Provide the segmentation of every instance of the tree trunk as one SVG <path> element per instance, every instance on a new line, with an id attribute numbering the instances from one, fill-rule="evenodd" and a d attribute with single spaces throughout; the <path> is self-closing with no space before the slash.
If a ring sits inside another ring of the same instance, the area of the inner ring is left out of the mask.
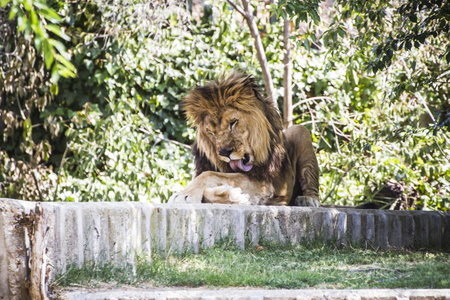
<path id="1" fill-rule="evenodd" d="M 290 50 L 290 39 L 289 41 L 290 33 L 290 20 L 284 20 L 284 48 L 285 50 L 283 62 L 284 64 L 284 79 L 283 77 L 284 85 L 283 113 L 284 124 L 284 128 L 288 128 L 288 127 L 292 126 L 293 115 L 292 100 L 292 66 Z"/>
<path id="2" fill-rule="evenodd" d="M 49 285 L 48 287 L 49 278 L 52 276 L 53 268 L 48 259 L 48 251 L 52 250 L 47 248 L 48 234 L 47 216 L 44 216 L 42 207 L 38 204 L 34 210 L 31 210 L 29 215 L 25 221 L 30 241 L 31 251 L 31 262 L 29 262 L 30 272 L 30 286 L 29 291 L 32 300 L 45 300 L 49 299 L 48 297 Z"/>

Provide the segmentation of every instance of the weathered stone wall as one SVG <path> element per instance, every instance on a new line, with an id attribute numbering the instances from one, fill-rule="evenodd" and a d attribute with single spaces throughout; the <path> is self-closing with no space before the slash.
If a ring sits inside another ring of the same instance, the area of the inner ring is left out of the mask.
<path id="1" fill-rule="evenodd" d="M 245 300 L 353 300 L 450 300 L 450 295 L 449 290 L 442 289 L 436 290 L 425 290 L 415 289 L 409 290 L 399 289 L 339 290 L 320 290 L 314 289 L 292 290 L 243 289 L 230 288 L 210 290 L 196 289 L 141 289 L 135 288 L 133 289 L 119 289 L 100 291 L 94 293 L 87 291 L 79 291 L 67 292 L 60 296 L 62 300 L 102 300 L 106 299 L 111 300 L 122 300 L 126 299 L 141 300 L 228 300 L 234 299 Z"/>
<path id="2" fill-rule="evenodd" d="M 212 246 L 219 241 L 226 240 L 242 248 L 268 242 L 283 244 L 301 244 L 313 239 L 331 243 L 345 244 L 354 243 L 376 248 L 420 248 L 450 250 L 450 213 L 417 211 L 397 211 L 262 206 L 246 206 L 211 204 L 178 205 L 113 202 L 71 203 L 37 203 L 0 198 L 0 299 L 26 299 L 29 292 L 34 299 L 42 298 L 55 273 L 64 271 L 69 263 L 82 264 L 87 261 L 113 262 L 119 264 L 133 262 L 136 254 L 145 255 L 155 251 L 163 253 L 193 251 Z M 35 258 L 29 264 L 29 256 Z"/>

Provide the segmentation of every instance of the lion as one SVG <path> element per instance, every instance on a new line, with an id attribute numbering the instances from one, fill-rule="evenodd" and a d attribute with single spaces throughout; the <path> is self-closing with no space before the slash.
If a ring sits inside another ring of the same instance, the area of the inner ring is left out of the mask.
<path id="1" fill-rule="evenodd" d="M 197 129 L 196 140 L 192 150 L 195 161 L 195 178 L 184 190 L 171 196 L 168 203 L 213 203 L 236 204 L 271 205 L 319 206 L 319 168 L 310 133 L 307 128 L 301 125 L 292 126 L 284 131 L 281 116 L 271 100 L 264 97 L 252 76 L 246 76 L 238 72 L 233 72 L 229 77 L 211 81 L 206 86 L 198 87 L 189 92 L 182 101 L 182 108 Z"/>

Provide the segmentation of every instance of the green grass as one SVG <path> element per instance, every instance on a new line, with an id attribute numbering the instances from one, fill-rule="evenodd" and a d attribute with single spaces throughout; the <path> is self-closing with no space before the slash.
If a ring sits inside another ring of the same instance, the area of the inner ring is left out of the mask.
<path id="1" fill-rule="evenodd" d="M 203 250 L 200 254 L 170 255 L 166 257 L 155 255 L 149 258 L 140 258 L 135 266 L 117 267 L 110 264 L 89 263 L 80 268 L 70 265 L 65 273 L 57 276 L 55 284 L 60 286 L 81 285 L 89 286 L 99 282 L 113 282 L 119 285 L 124 284 L 137 285 L 143 283 L 149 283 L 156 286 L 223 287 L 243 287 L 286 288 L 290 289 L 303 288 L 450 288 L 450 254 L 433 252 L 377 251 L 348 248 L 335 248 L 328 246 L 302 246 L 280 249 L 268 247 L 244 251 L 223 245 L 209 250 Z"/>

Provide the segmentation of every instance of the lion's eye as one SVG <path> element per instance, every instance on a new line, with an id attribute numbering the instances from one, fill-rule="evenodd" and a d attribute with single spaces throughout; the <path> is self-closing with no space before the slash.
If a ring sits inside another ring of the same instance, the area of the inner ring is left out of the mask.
<path id="1" fill-rule="evenodd" d="M 233 129 L 235 125 L 238 121 L 239 120 L 235 119 L 231 121 L 230 124 L 230 130 L 232 130 Z"/>

